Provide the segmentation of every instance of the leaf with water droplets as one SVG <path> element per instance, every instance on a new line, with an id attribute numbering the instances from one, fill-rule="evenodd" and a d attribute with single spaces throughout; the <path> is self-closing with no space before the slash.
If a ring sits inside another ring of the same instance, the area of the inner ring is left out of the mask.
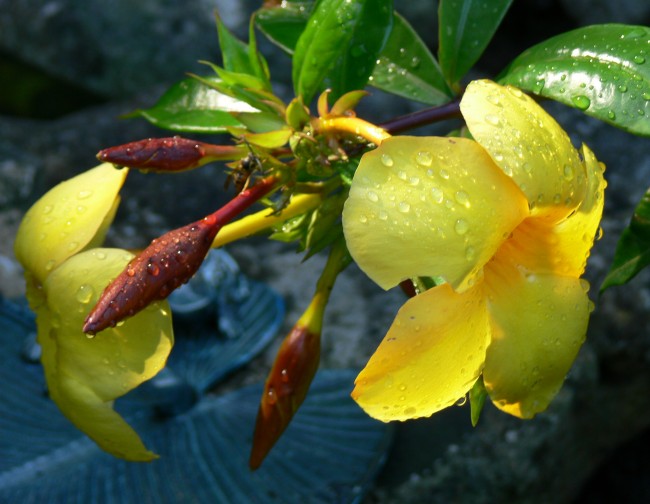
<path id="1" fill-rule="evenodd" d="M 440 105 L 449 102 L 453 96 L 453 92 L 449 88 L 443 76 L 437 61 L 428 48 L 406 19 L 395 13 L 393 26 L 388 40 L 380 55 L 369 82 L 374 87 L 413 100 L 432 105 Z"/>
<path id="2" fill-rule="evenodd" d="M 549 98 L 579 109 L 590 115 L 622 129 L 638 135 L 650 136 L 650 28 L 646 27 L 618 24 L 605 24 L 584 27 L 553 37 L 525 51 L 512 62 L 500 77 L 500 82 L 510 84 L 544 97 Z"/>
<path id="3" fill-rule="evenodd" d="M 441 69 L 448 82 L 452 85 L 457 83 L 477 61 L 489 43 L 513 0 L 494 0 L 488 1 L 480 0 L 441 0 L 439 10 L 439 57 Z"/>
<path id="4" fill-rule="evenodd" d="M 346 92 L 364 87 L 376 64 L 376 60 L 388 37 L 393 21 L 392 4 L 384 0 L 359 0 L 352 2 L 345 0 L 323 0 L 318 3 L 298 41 L 294 53 L 292 74 L 295 93 L 302 96 L 305 103 L 309 103 L 327 77 L 335 99 Z"/>
<path id="5" fill-rule="evenodd" d="M 637 206 L 628 227 L 624 229 L 618 243 L 613 261 L 609 271 L 601 287 L 601 292 L 612 286 L 625 284 L 650 264 L 650 190 L 648 190 Z"/>

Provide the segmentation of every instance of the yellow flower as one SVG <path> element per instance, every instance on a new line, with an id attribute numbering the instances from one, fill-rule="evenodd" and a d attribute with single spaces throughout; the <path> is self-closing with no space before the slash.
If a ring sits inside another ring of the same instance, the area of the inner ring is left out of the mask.
<path id="1" fill-rule="evenodd" d="M 561 127 L 535 102 L 516 88 L 500 86 L 490 81 L 474 81 L 468 86 L 460 107 L 473 138 L 395 137 L 384 141 L 379 148 L 364 155 L 357 169 L 343 213 L 343 226 L 350 253 L 363 271 L 386 290 L 411 277 L 433 277 L 438 285 L 405 302 L 384 339 L 357 379 L 353 397 L 369 415 L 384 421 L 408 419 L 430 415 L 459 401 L 482 374 L 489 395 L 499 409 L 526 419 L 545 409 L 559 389 L 583 342 L 592 305 L 587 296 L 588 283 L 581 278 L 602 215 L 604 185 L 602 166 L 584 144 L 578 153 Z"/>
<path id="2" fill-rule="evenodd" d="M 157 456 L 147 449 L 133 429 L 113 409 L 113 401 L 157 373 L 164 365 L 173 343 L 173 335 L 167 303 L 156 303 L 120 326 L 100 332 L 93 338 L 88 338 L 81 330 L 85 318 L 104 288 L 125 266 L 133 256 L 124 250 L 96 248 L 102 241 L 119 205 L 118 193 L 127 174 L 126 170 L 118 171 L 108 164 L 103 164 L 53 188 L 28 211 L 19 229 L 15 244 L 15 254 L 25 269 L 28 299 L 37 316 L 38 341 L 42 351 L 41 357 L 50 396 L 69 419 L 106 451 L 118 457 L 142 461 L 151 460 Z"/>

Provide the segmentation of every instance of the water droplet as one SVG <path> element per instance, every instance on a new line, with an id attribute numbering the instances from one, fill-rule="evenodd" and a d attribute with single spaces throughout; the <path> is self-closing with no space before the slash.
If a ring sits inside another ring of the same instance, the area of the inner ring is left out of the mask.
<path id="1" fill-rule="evenodd" d="M 450 177 L 450 175 L 448 171 L 449 170 L 443 169 L 440 170 L 440 175 L 443 179 L 448 180 Z"/>
<path id="2" fill-rule="evenodd" d="M 73 241 L 68 244 L 68 251 L 73 251 L 78 248 L 79 244 L 78 242 L 74 241 Z"/>
<path id="3" fill-rule="evenodd" d="M 367 194 L 367 198 L 372 202 L 377 202 L 379 201 L 379 197 L 377 193 L 373 191 L 368 191 Z"/>
<path id="4" fill-rule="evenodd" d="M 397 175 L 400 180 L 406 181 L 407 179 L 407 175 L 405 171 L 403 170 L 399 170 L 397 174 Z"/>
<path id="5" fill-rule="evenodd" d="M 384 210 L 380 210 L 378 214 L 378 218 L 383 221 L 386 221 L 388 217 L 388 215 L 386 211 Z"/>
<path id="6" fill-rule="evenodd" d="M 487 114 L 484 119 L 485 119 L 486 122 L 495 126 L 498 126 L 500 122 L 500 118 L 495 115 L 491 114 Z"/>
<path id="7" fill-rule="evenodd" d="M 597 241 L 601 239 L 602 239 L 604 233 L 603 228 L 599 226 L 595 239 Z"/>
<path id="8" fill-rule="evenodd" d="M 564 166 L 563 172 L 564 178 L 568 181 L 572 180 L 574 177 L 574 173 L 573 168 L 569 165 L 568 164 Z"/>
<path id="9" fill-rule="evenodd" d="M 78 289 L 75 296 L 77 301 L 83 304 L 89 303 L 94 293 L 93 287 L 88 284 L 82 284 Z"/>
<path id="10" fill-rule="evenodd" d="M 421 165 L 426 166 L 431 166 L 433 158 L 431 153 L 427 151 L 419 151 L 416 155 L 416 162 Z"/>
<path id="11" fill-rule="evenodd" d="M 155 262 L 149 262 L 147 265 L 147 273 L 151 274 L 153 276 L 157 276 L 160 272 L 160 270 L 158 266 Z"/>
<path id="12" fill-rule="evenodd" d="M 466 249 L 465 254 L 467 261 L 473 261 L 476 255 L 476 252 L 474 248 L 475 247 L 469 246 Z"/>
<path id="13" fill-rule="evenodd" d="M 410 209 L 410 204 L 407 202 L 403 201 L 398 204 L 398 210 L 403 213 L 408 213 Z"/>
<path id="14" fill-rule="evenodd" d="M 86 199 L 92 196 L 93 195 L 93 191 L 91 190 L 82 190 L 77 194 L 77 198 L 81 200 Z"/>
<path id="15" fill-rule="evenodd" d="M 409 178 L 409 183 L 410 181 L 411 185 L 416 186 L 419 184 L 420 180 L 420 178 L 416 176 L 413 176 Z"/>
<path id="16" fill-rule="evenodd" d="M 106 259 L 106 254 L 103 252 L 99 251 L 95 251 L 94 253 L 95 257 L 99 260 L 103 260 Z"/>
<path id="17" fill-rule="evenodd" d="M 286 368 L 281 370 L 281 379 L 284 383 L 288 383 L 289 381 L 289 376 L 288 371 Z"/>
<path id="18" fill-rule="evenodd" d="M 627 92 L 628 88 L 626 85 L 619 85 L 617 88 L 618 91 L 622 93 L 623 93 Z"/>
<path id="19" fill-rule="evenodd" d="M 54 268 L 55 262 L 55 260 L 51 259 L 47 261 L 47 262 L 45 265 L 45 269 L 46 271 L 50 271 Z"/>
<path id="20" fill-rule="evenodd" d="M 486 98 L 487 101 L 492 104 L 499 107 L 502 107 L 500 96 L 496 95 L 488 95 Z"/>
<path id="21" fill-rule="evenodd" d="M 455 195 L 455 199 L 459 204 L 468 208 L 471 206 L 469 199 L 469 196 L 466 192 L 462 191 L 457 191 Z"/>
<path id="22" fill-rule="evenodd" d="M 468 222 L 463 219 L 458 219 L 455 224 L 454 228 L 456 233 L 460 235 L 462 235 L 466 234 L 469 228 Z"/>
<path id="23" fill-rule="evenodd" d="M 590 288 L 590 284 L 589 283 L 586 279 L 582 278 L 580 280 L 580 285 L 582 289 L 584 292 L 588 292 Z"/>
<path id="24" fill-rule="evenodd" d="M 418 67 L 420 63 L 420 58 L 416 56 L 413 56 L 411 59 L 410 64 L 411 68 L 415 68 L 414 69 Z"/>
<path id="25" fill-rule="evenodd" d="M 614 120 L 616 119 L 616 115 L 614 111 L 613 110 L 609 110 L 607 114 L 607 115 L 610 120 Z"/>
<path id="26" fill-rule="evenodd" d="M 637 55 L 633 57 L 634 62 L 638 64 L 642 64 L 645 63 L 645 57 L 644 57 L 640 55 Z"/>
<path id="27" fill-rule="evenodd" d="M 136 276 L 135 275 L 135 269 L 131 268 L 133 267 L 128 267 L 126 271 L 127 275 L 130 277 Z"/>
<path id="28" fill-rule="evenodd" d="M 576 96 L 572 97 L 572 101 L 573 103 L 578 109 L 582 110 L 586 110 L 590 106 L 591 102 L 589 98 L 585 96 L 581 95 Z"/>
<path id="29" fill-rule="evenodd" d="M 381 155 L 381 161 L 384 166 L 388 167 L 392 167 L 394 163 L 393 158 L 389 155 L 384 153 L 384 154 Z"/>
<path id="30" fill-rule="evenodd" d="M 277 395 L 274 387 L 270 386 L 268 390 L 266 400 L 269 405 L 274 405 L 277 401 Z"/>
<path id="31" fill-rule="evenodd" d="M 405 416 L 407 416 L 411 417 L 415 415 L 417 411 L 416 408 L 412 407 L 407 407 L 403 412 Z"/>
<path id="32" fill-rule="evenodd" d="M 442 190 L 436 187 L 432 187 L 431 190 L 431 194 L 434 202 L 439 204 L 442 203 L 442 202 L 444 198 L 444 194 Z"/>
<path id="33" fill-rule="evenodd" d="M 368 221 L 368 217 L 366 215 L 362 214 L 359 218 L 359 220 L 362 224 L 366 224 Z"/>
<path id="34" fill-rule="evenodd" d="M 48 214 L 52 212 L 53 208 L 53 206 L 51 205 L 46 205 L 43 209 L 43 214 L 47 215 Z"/>

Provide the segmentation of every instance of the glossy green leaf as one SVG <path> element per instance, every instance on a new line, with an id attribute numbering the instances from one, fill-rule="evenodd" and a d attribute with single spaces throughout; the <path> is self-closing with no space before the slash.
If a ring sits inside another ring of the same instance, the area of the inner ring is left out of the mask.
<path id="1" fill-rule="evenodd" d="M 392 25 L 392 2 L 388 0 L 321 0 L 317 5 L 297 43 L 294 55 L 292 74 L 295 93 L 302 96 L 305 103 L 309 103 L 314 95 L 323 84 L 326 77 L 333 90 L 335 98 L 347 91 L 364 87 L 374 68 L 377 57 L 386 41 Z"/>
<path id="2" fill-rule="evenodd" d="M 439 8 L 439 60 L 442 71 L 450 84 L 456 84 L 478 60 L 492 38 L 513 0 L 441 0 Z"/>
<path id="3" fill-rule="evenodd" d="M 218 15 L 216 19 L 220 47 L 222 53 L 223 67 L 226 71 L 235 73 L 253 76 L 258 80 L 261 87 L 266 90 L 271 90 L 267 64 L 261 54 L 257 51 L 257 47 L 254 30 L 252 28 L 252 23 L 249 31 L 250 45 L 248 45 L 236 38 L 225 26 Z"/>
<path id="4" fill-rule="evenodd" d="M 650 136 L 650 27 L 616 24 L 606 24 L 585 27 L 556 36 L 525 51 L 511 63 L 500 79 L 500 83 L 508 83 L 538 95 L 552 99 L 579 109 L 592 116 L 635 134 Z"/>
<path id="5" fill-rule="evenodd" d="M 641 200 L 636 209 L 629 225 L 623 232 L 619 240 L 611 267 L 601 287 L 601 292 L 612 286 L 625 284 L 643 269 L 650 264 L 650 188 Z"/>
<path id="6" fill-rule="evenodd" d="M 229 112 L 255 112 L 256 110 L 245 102 L 235 99 L 216 90 L 205 83 L 193 78 L 189 78 L 172 85 L 153 107 L 147 109 L 135 111 L 131 116 L 141 116 L 158 127 L 179 132 L 202 133 L 220 133 L 225 132 L 227 127 L 242 125 Z M 216 82 L 220 80 L 216 77 L 206 77 L 206 82 Z"/>
<path id="7" fill-rule="evenodd" d="M 406 20 L 398 14 L 394 12 L 394 23 L 388 40 L 380 55 L 369 82 L 374 87 L 413 100 L 432 105 L 438 105 L 446 103 L 453 97 L 453 93 L 448 86 L 436 60 L 420 37 Z"/>
<path id="8" fill-rule="evenodd" d="M 301 35 L 305 28 L 311 12 L 313 4 L 311 1 L 299 1 L 295 2 L 289 1 L 268 7 L 264 7 L 256 12 L 255 17 L 255 23 L 262 33 L 272 42 L 288 53 L 292 54 Z"/>

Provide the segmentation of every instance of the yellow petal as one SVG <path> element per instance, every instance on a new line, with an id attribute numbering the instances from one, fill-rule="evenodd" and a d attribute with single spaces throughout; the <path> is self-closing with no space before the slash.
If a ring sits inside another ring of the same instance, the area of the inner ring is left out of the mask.
<path id="1" fill-rule="evenodd" d="M 117 327 L 103 331 L 90 339 L 81 330 L 84 319 L 109 281 L 119 273 L 133 256 L 125 251 L 114 249 L 92 249 L 71 257 L 49 275 L 44 285 L 49 313 L 49 333 L 39 330 L 39 341 L 43 349 L 43 363 L 49 388 L 55 391 L 53 398 L 66 416 L 81 430 L 114 455 L 132 460 L 144 460 L 153 456 L 144 447 L 130 427 L 112 409 L 112 402 L 156 374 L 163 368 L 173 343 L 173 335 L 169 308 L 166 302 L 156 303 Z"/>
<path id="2" fill-rule="evenodd" d="M 455 403 L 466 394 L 481 373 L 489 338 L 489 322 L 481 283 L 459 295 L 446 283 L 408 300 L 400 310 L 388 333 L 357 379 L 352 396 L 369 415 L 382 421 L 401 420 L 428 416 Z"/>
<path id="3" fill-rule="evenodd" d="M 581 276 L 585 269 L 587 259 L 595 237 L 598 231 L 603 209 L 603 192 L 606 184 L 603 178 L 603 168 L 589 149 L 583 145 L 584 169 L 587 181 L 587 190 L 585 196 L 577 210 L 565 219 L 556 224 L 545 219 L 531 217 L 518 226 L 510 238 L 497 252 L 497 257 L 534 273 L 553 274 L 577 277 Z"/>
<path id="4" fill-rule="evenodd" d="M 576 278 L 547 275 L 524 275 L 512 265 L 494 262 L 485 268 L 485 283 L 489 298 L 489 307 L 492 323 L 492 341 L 488 349 L 483 377 L 485 385 L 493 402 L 501 410 L 521 418 L 529 418 L 545 410 L 560 388 L 585 338 L 590 310 L 590 303 L 585 291 L 586 285 Z"/>
<path id="5" fill-rule="evenodd" d="M 105 232 L 116 211 L 119 200 L 118 193 L 129 170 L 117 170 L 111 164 L 105 163 L 86 172 L 61 183 L 53 188 L 34 204 L 26 214 L 19 228 L 15 243 L 15 254 L 26 270 L 30 270 L 39 282 L 43 283 L 48 274 L 64 261 L 84 248 L 92 242 L 96 244 L 96 238 L 102 238 L 101 234 Z"/>
<path id="6" fill-rule="evenodd" d="M 404 279 L 418 276 L 443 277 L 455 288 L 464 289 L 509 234 L 528 213 L 527 202 L 515 185 L 496 167 L 487 154 L 476 142 L 461 138 L 417 137 L 394 137 L 384 141 L 380 147 L 364 155 L 357 169 L 343 213 L 343 225 L 346 241 L 351 255 L 364 272 L 383 288 L 388 289 Z"/>
<path id="7" fill-rule="evenodd" d="M 509 86 L 504 87 L 487 80 L 480 80 L 469 83 L 460 105 L 463 116 L 473 137 L 488 151 L 497 165 L 512 178 L 526 195 L 533 215 L 545 216 L 552 220 L 559 220 L 567 215 L 581 203 L 585 193 L 585 180 L 580 159 L 568 136 L 552 117 L 548 114 L 532 99 L 516 88 Z"/>

